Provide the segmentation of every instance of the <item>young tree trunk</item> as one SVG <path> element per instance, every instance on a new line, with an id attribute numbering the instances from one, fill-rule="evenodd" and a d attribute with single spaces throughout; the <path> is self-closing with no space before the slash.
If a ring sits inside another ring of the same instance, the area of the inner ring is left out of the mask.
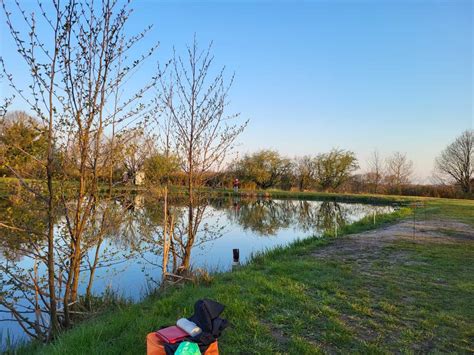
<path id="1" fill-rule="evenodd" d="M 191 252 L 195 237 L 194 228 L 194 195 L 192 179 L 190 174 L 188 185 L 188 192 L 189 196 L 188 205 L 188 236 L 183 256 L 182 264 L 183 270 L 189 270 L 190 266 Z"/>
<path id="2" fill-rule="evenodd" d="M 52 163 L 52 158 L 50 158 L 50 153 L 48 153 L 48 158 L 47 181 L 49 194 L 48 203 L 48 246 L 47 259 L 48 281 L 50 304 L 50 314 L 51 334 L 52 338 L 59 331 L 59 324 L 57 316 L 57 308 L 55 284 L 55 272 L 54 249 L 54 207 L 53 202 L 54 196 L 52 171 L 51 167 Z"/>
<path id="3" fill-rule="evenodd" d="M 48 245 L 47 258 L 48 282 L 50 305 L 50 318 L 51 330 L 50 337 L 54 337 L 59 330 L 59 324 L 57 314 L 57 308 L 55 282 L 55 271 L 54 248 L 54 195 L 53 180 L 54 158 L 54 143 L 53 128 L 54 116 L 53 101 L 56 61 L 59 50 L 56 44 L 51 67 L 51 72 L 49 94 L 49 109 L 48 132 L 47 161 L 46 167 L 47 173 L 48 199 L 48 211 L 47 215 L 48 221 Z M 59 21 L 57 21 L 55 33 L 57 35 L 58 31 Z"/>
<path id="4" fill-rule="evenodd" d="M 166 277 L 167 273 L 168 258 L 169 254 L 170 241 L 168 237 L 168 186 L 166 185 L 164 189 L 164 214 L 163 237 L 163 246 L 162 275 L 162 280 L 164 281 Z"/>

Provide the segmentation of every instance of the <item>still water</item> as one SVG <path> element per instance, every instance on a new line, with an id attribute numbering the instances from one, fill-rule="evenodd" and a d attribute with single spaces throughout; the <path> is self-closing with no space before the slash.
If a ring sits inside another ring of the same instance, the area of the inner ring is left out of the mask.
<path id="1" fill-rule="evenodd" d="M 196 234 L 194 238 L 188 238 L 188 207 L 179 201 L 171 202 L 169 212 L 175 219 L 168 271 L 176 273 L 188 253 L 191 269 L 211 272 L 232 270 L 232 249 L 239 249 L 241 263 L 246 263 L 253 254 L 288 244 L 298 239 L 321 235 L 325 230 L 339 228 L 362 218 L 392 211 L 394 207 L 386 206 L 328 201 L 283 200 L 226 198 L 222 199 L 209 199 L 193 209 Z M 162 271 L 162 260 L 163 204 L 136 194 L 127 201 L 120 200 L 114 201 L 114 210 L 120 211 L 108 230 L 100 239 L 95 238 L 85 239 L 78 294 L 84 294 L 89 286 L 91 294 L 99 296 L 107 292 L 135 301 L 140 300 L 150 290 L 160 285 Z M 39 295 L 27 289 L 33 279 L 37 279 L 40 286 L 45 284 L 45 267 L 38 253 L 32 251 L 45 249 L 44 240 L 31 241 L 31 236 L 0 230 L 0 261 L 3 272 L 0 277 L 0 322 L 3 347 L 10 337 L 16 340 L 26 339 L 28 335 L 18 320 L 19 316 L 31 319 L 35 316 L 31 309 Z M 41 213 L 35 213 L 33 206 L 12 205 L 7 207 L 11 213 L 16 213 L 23 222 L 42 226 Z M 67 246 L 64 236 L 65 223 L 64 216 L 57 217 L 56 238 L 58 253 L 57 259 L 61 260 L 61 253 Z M 12 312 L 13 307 L 20 312 L 15 316 Z M 95 229 L 91 227 L 88 232 L 93 236 Z M 12 212 L 16 208 L 20 210 Z"/>

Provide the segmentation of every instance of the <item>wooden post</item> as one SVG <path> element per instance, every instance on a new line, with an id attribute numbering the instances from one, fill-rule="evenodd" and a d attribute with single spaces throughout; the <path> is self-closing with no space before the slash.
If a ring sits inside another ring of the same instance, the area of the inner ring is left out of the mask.
<path id="1" fill-rule="evenodd" d="M 239 249 L 233 249 L 233 265 L 237 265 L 240 264 L 240 256 Z"/>
<path id="2" fill-rule="evenodd" d="M 415 237 L 416 231 L 416 210 L 417 206 L 416 203 L 413 209 L 413 237 Z"/>

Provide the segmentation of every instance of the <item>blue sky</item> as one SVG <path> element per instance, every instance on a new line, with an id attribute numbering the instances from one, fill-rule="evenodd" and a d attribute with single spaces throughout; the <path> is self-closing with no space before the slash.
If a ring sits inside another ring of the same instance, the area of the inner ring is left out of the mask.
<path id="1" fill-rule="evenodd" d="M 473 6 L 471 1 L 410 1 L 406 0 L 352 1 L 166 1 L 137 0 L 132 4 L 135 9 L 128 27 L 132 34 L 147 24 L 156 25 L 144 46 L 158 40 L 161 44 L 156 57 L 142 68 L 142 77 L 153 74 L 156 59 L 167 60 L 174 45 L 180 53 L 196 34 L 203 46 L 213 39 L 216 64 L 227 66 L 230 75 L 235 70 L 236 79 L 231 95 L 231 110 L 251 120 L 240 140 L 239 152 L 244 153 L 263 148 L 276 149 L 288 156 L 319 153 L 335 147 L 354 150 L 363 168 L 370 153 L 376 148 L 384 157 L 395 151 L 405 152 L 414 163 L 417 176 L 422 180 L 431 174 L 434 158 L 450 141 L 464 130 L 473 127 Z M 12 72 L 18 76 L 25 75 L 21 66 L 16 64 L 11 41 L 1 24 L 0 50 Z M 3 83 L 2 96 L 9 91 Z M 21 101 L 14 105 L 20 109 Z"/>

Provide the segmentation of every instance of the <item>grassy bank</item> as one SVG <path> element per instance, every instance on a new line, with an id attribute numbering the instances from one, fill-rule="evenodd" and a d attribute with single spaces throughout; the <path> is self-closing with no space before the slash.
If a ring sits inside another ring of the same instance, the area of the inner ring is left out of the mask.
<path id="1" fill-rule="evenodd" d="M 20 353 L 67 354 L 100 353 L 145 353 L 145 335 L 162 325 L 173 324 L 177 318 L 190 315 L 195 300 L 206 297 L 215 299 L 227 305 L 225 316 L 233 324 L 220 340 L 222 353 L 290 353 L 345 352 L 428 351 L 432 350 L 466 352 L 472 351 L 472 341 L 474 334 L 474 288 L 472 259 L 474 255 L 473 245 L 433 243 L 427 245 L 400 240 L 385 250 L 386 254 L 403 252 L 410 256 L 410 263 L 389 263 L 383 258 L 372 263 L 370 275 L 362 271 L 357 264 L 349 261 L 314 258 L 312 252 L 335 242 L 329 234 L 320 239 L 311 238 L 295 243 L 291 247 L 279 249 L 256 257 L 251 264 L 231 273 L 215 275 L 210 284 L 188 284 L 149 298 L 142 302 L 87 322 L 64 334 L 54 343 L 44 347 L 35 345 L 20 349 Z M 427 218 L 449 217 L 460 219 L 474 226 L 474 201 L 429 200 L 421 215 Z M 405 208 L 395 213 L 379 217 L 375 226 L 369 218 L 344 228 L 340 234 L 354 233 L 373 228 L 377 228 L 404 218 L 413 218 L 411 209 Z"/>

